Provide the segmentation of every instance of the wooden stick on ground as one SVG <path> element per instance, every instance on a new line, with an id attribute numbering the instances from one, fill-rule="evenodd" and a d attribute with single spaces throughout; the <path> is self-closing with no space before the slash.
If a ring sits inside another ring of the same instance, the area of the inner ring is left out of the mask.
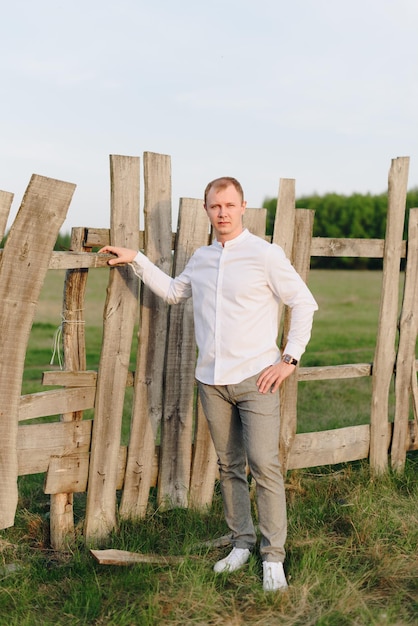
<path id="1" fill-rule="evenodd" d="M 173 565 L 180 564 L 185 561 L 183 557 L 169 556 L 163 556 L 151 554 L 145 554 L 120 550 L 114 549 L 95 550 L 91 549 L 90 552 L 100 565 L 117 565 L 122 566 L 140 563 L 144 563 L 166 565 Z"/>

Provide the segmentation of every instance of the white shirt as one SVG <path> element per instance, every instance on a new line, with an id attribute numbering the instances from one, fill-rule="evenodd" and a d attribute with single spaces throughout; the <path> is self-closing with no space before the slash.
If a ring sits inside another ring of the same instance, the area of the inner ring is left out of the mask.
<path id="1" fill-rule="evenodd" d="M 206 384 L 217 385 L 235 384 L 260 372 L 266 367 L 280 360 L 280 352 L 277 346 L 278 324 L 278 308 L 281 301 L 292 309 L 291 322 L 285 352 L 299 360 L 310 338 L 313 316 L 317 304 L 308 288 L 278 245 L 268 243 L 245 229 L 239 236 L 222 244 L 216 241 L 210 245 L 199 248 L 192 256 L 181 274 L 173 279 L 159 269 L 139 251 L 132 265 L 135 272 L 150 289 L 170 304 L 175 304 L 193 296 L 194 319 L 198 356 L 195 375 L 198 380 Z"/>

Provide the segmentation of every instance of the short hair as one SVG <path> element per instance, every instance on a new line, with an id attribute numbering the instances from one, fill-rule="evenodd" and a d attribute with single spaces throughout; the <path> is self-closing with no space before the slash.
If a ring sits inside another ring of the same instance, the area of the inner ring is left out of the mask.
<path id="1" fill-rule="evenodd" d="M 244 193 L 241 185 L 238 180 L 233 177 L 226 176 L 215 179 L 208 183 L 205 189 L 204 196 L 204 200 L 205 206 L 207 201 L 207 196 L 212 188 L 221 190 L 231 185 L 234 186 L 241 198 L 241 202 L 244 202 Z"/>

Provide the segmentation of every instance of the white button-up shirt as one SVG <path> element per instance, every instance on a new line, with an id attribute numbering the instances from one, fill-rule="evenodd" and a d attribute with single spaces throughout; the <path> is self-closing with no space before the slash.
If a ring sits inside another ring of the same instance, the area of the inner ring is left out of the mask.
<path id="1" fill-rule="evenodd" d="M 278 245 L 268 243 L 245 229 L 239 236 L 222 244 L 215 240 L 211 245 L 201 247 L 193 254 L 182 273 L 177 278 L 171 278 L 154 265 L 146 256 L 139 251 L 132 265 L 135 272 L 150 289 L 170 304 L 176 304 L 192 296 L 196 342 L 198 347 L 198 358 L 196 368 L 196 378 L 203 383 L 214 385 L 236 384 L 280 360 L 280 352 L 277 345 L 278 327 L 278 311 L 280 300 L 292 309 L 291 322 L 285 352 L 299 360 L 310 338 L 313 316 L 317 304 L 308 288 Z"/>

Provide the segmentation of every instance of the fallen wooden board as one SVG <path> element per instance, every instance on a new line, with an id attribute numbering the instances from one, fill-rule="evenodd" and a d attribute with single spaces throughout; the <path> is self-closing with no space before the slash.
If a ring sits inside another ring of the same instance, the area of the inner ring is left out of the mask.
<path id="1" fill-rule="evenodd" d="M 102 565 L 121 565 L 121 566 L 139 563 L 144 563 L 166 565 L 175 565 L 184 562 L 184 557 L 168 556 L 164 556 L 149 554 L 145 554 L 120 550 L 115 549 L 95 550 L 91 549 L 90 551 L 94 558 Z"/>

